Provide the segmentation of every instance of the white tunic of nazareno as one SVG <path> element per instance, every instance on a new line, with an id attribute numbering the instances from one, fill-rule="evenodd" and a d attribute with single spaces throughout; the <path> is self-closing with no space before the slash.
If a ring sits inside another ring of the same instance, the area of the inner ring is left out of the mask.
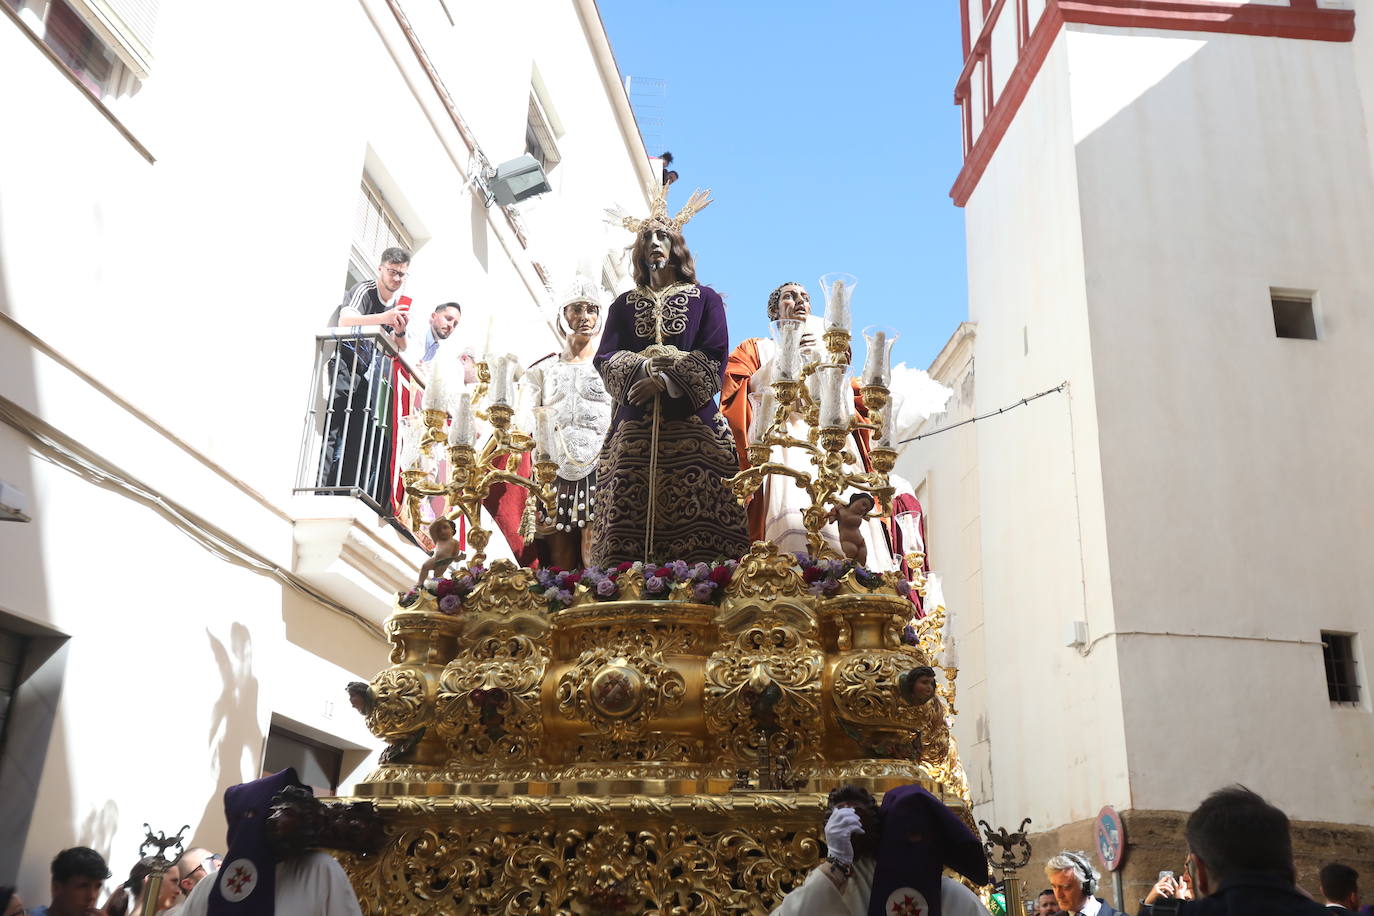
<path id="1" fill-rule="evenodd" d="M 312 851 L 278 864 L 276 868 L 275 908 L 277 916 L 362 916 L 360 907 L 346 873 L 334 858 L 324 852 Z M 206 916 L 214 880 L 212 876 L 200 881 L 175 912 L 177 916 Z"/>
<path id="2" fill-rule="evenodd" d="M 876 860 L 864 856 L 853 863 L 853 873 L 841 891 L 820 867 L 813 870 L 803 885 L 787 895 L 779 906 L 773 910 L 771 916 L 867 916 Z M 991 916 L 978 897 L 965 885 L 944 875 L 941 880 L 941 916 Z"/>

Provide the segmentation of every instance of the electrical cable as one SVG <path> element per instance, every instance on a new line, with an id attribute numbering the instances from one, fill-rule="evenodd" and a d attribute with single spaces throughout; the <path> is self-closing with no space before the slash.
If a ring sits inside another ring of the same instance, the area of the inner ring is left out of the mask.
<path id="1" fill-rule="evenodd" d="M 1009 405 L 979 416 L 974 417 L 915 436 L 900 440 L 899 445 L 917 441 L 1001 414 L 1051 394 L 1063 391 L 1069 383 L 1065 381 L 1055 387 L 1027 397 Z"/>
<path id="2" fill-rule="evenodd" d="M 175 527 L 217 558 L 274 579 L 291 589 L 350 619 L 374 638 L 386 638 L 379 627 L 361 615 L 317 590 L 301 577 L 275 564 L 234 537 L 160 492 L 103 461 L 75 444 L 62 441 L 65 437 L 55 431 L 51 434 L 42 431 L 46 424 L 6 399 L 0 398 L 0 419 L 33 441 L 39 457 L 92 483 L 114 489 L 152 509 L 171 522 Z"/>

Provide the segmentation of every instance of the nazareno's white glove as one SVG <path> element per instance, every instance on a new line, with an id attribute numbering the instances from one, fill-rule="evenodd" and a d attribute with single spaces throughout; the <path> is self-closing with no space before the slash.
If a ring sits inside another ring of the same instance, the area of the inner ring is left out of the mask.
<path id="1" fill-rule="evenodd" d="M 845 865 L 851 865 L 854 857 L 851 835 L 864 833 L 859 815 L 853 808 L 842 807 L 834 810 L 827 822 L 824 831 L 829 857 L 834 859 Z"/>

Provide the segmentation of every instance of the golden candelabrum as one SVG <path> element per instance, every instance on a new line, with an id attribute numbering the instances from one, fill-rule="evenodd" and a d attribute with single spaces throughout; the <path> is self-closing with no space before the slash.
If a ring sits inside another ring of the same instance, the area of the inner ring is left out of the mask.
<path id="1" fill-rule="evenodd" d="M 492 389 L 493 368 L 485 361 L 477 364 L 477 384 L 472 394 L 458 393 L 453 417 L 442 404 L 442 395 L 427 396 L 422 418 L 424 428 L 415 462 L 402 472 L 412 529 L 418 533 L 422 527 L 421 498 L 440 496 L 446 500 L 441 516 L 455 521 L 460 515 L 467 523 L 467 540 L 472 551 L 471 566 L 482 565 L 491 533 L 481 525 L 481 506 L 495 484 L 505 483 L 525 488 L 540 499 L 547 513 L 553 514 L 556 495 L 553 485 L 558 470 L 550 449 L 553 430 L 546 427 L 538 437 L 514 426 L 515 411 L 508 402 L 513 393 L 510 376 Z M 448 460 L 448 480 L 439 480 L 421 465 L 419 455 L 434 460 L 436 448 L 445 448 Z M 521 456 L 529 450 L 535 453 L 533 480 L 517 472 Z M 492 434 L 478 451 L 475 420 L 486 420 L 492 428 Z M 503 373 L 512 372 L 513 358 L 501 357 L 495 371 Z M 483 400 L 489 392 L 494 397 L 484 413 L 477 411 L 473 405 Z M 437 371 L 430 381 L 437 388 L 444 387 Z M 547 417 L 536 417 L 542 427 Z M 466 551 L 458 555 L 459 562 L 466 557 Z"/>
<path id="2" fill-rule="evenodd" d="M 852 488 L 871 493 L 874 503 L 868 518 L 891 518 L 894 490 L 887 479 L 898 455 L 883 434 L 888 425 L 884 412 L 890 402 L 890 388 L 875 379 L 859 388 L 869 415 L 866 420 L 835 404 L 823 413 L 821 400 L 811 389 L 811 381 L 823 372 L 839 375 L 839 392 L 831 397 L 851 399 L 847 376 L 851 347 L 851 332 L 834 326 L 823 333 L 828 361 L 809 362 L 800 368 L 796 378 L 776 378 L 771 384 L 770 394 L 764 398 L 759 410 L 772 415 L 753 424 L 748 451 L 750 467 L 731 478 L 732 492 L 744 504 L 769 476 L 786 477 L 807 492 L 811 503 L 802 514 L 812 556 L 835 556 L 820 534 L 841 494 Z M 872 472 L 847 470 L 858 463 L 854 454 L 846 448 L 852 434 L 863 429 L 880 438 L 869 453 Z M 799 449 L 809 455 L 811 471 L 772 460 L 772 450 L 777 447 Z M 806 440 L 791 434 L 790 419 L 799 415 L 809 428 Z M 792 345 L 790 341 L 779 341 L 779 347 Z"/>

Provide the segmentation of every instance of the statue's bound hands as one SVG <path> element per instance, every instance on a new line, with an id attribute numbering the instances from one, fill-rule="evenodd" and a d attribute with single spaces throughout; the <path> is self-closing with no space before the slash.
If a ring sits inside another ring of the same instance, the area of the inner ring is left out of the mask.
<path id="1" fill-rule="evenodd" d="M 644 406 L 651 402 L 656 395 L 666 390 L 664 383 L 657 376 L 649 375 L 634 382 L 630 387 L 627 393 L 627 399 L 632 403 L 640 406 Z"/>
<path id="2" fill-rule="evenodd" d="M 824 831 L 829 857 L 847 865 L 852 864 L 854 857 L 852 841 L 852 835 L 856 833 L 864 834 L 859 814 L 853 808 L 841 807 L 834 810 L 825 826 Z"/>

